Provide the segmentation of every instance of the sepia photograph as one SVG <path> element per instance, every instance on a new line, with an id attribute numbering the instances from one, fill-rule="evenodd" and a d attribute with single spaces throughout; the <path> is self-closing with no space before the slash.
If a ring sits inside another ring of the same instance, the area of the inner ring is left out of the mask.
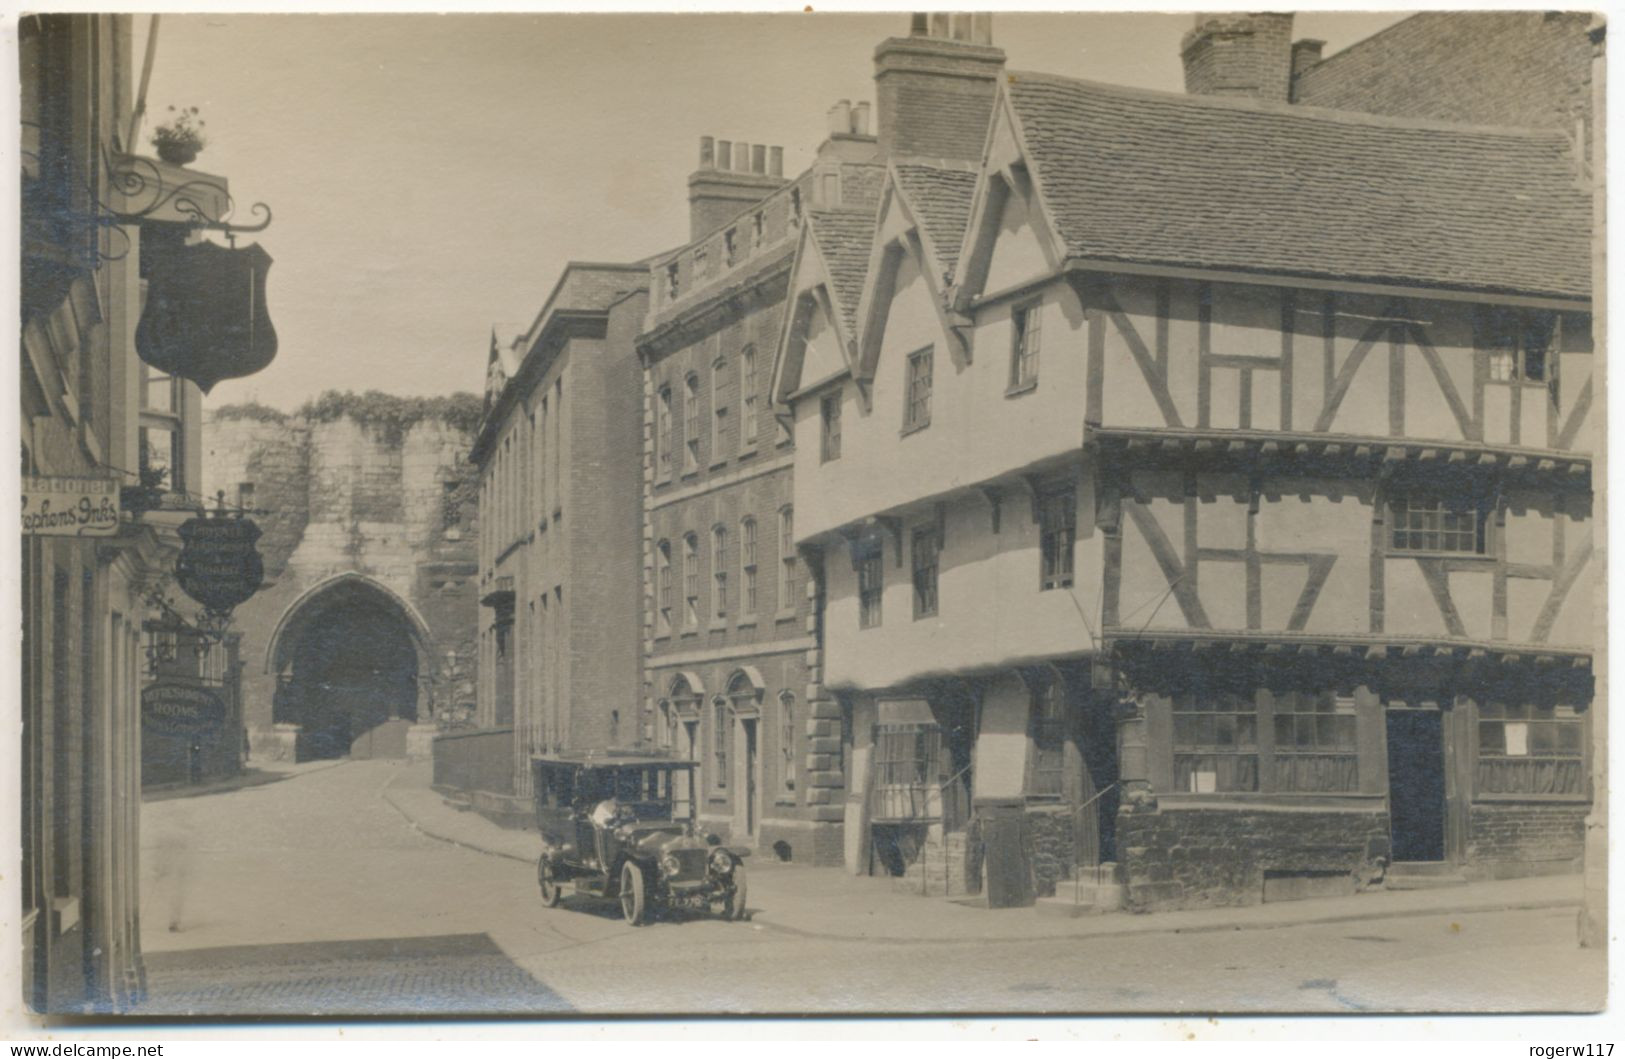
<path id="1" fill-rule="evenodd" d="M 4 826 L 9 1033 L 145 1021 L 501 1018 L 542 1025 L 623 1017 L 1595 1014 L 1607 1006 L 1604 15 L 1591 11 L 814 12 L 31 13 L 5 19 L 19 77 L 19 549 L 4 570 L 19 628 Z"/>

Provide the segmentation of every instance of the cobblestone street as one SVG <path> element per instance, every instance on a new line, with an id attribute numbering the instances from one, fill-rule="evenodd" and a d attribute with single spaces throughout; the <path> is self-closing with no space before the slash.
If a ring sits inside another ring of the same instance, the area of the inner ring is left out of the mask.
<path id="1" fill-rule="evenodd" d="M 633 1013 L 983 1011 L 1069 1012 L 1338 1011 L 1450 1009 L 1584 1010 L 1601 1002 L 1602 956 L 1575 949 L 1573 907 L 1373 917 L 1258 929 L 1186 925 L 1175 917 L 1104 917 L 1137 932 L 1080 934 L 1060 920 L 1047 937 L 990 936 L 1020 933 L 1029 913 L 960 909 L 979 932 L 962 940 L 807 936 L 780 926 L 771 904 L 791 890 L 779 879 L 818 880 L 825 871 L 758 864 L 750 924 L 691 918 L 631 929 L 612 906 L 569 897 L 558 910 L 540 906 L 530 865 L 427 837 L 382 794 L 407 771 L 389 762 L 347 762 L 246 789 L 150 802 L 143 811 L 143 928 L 149 978 L 147 1013 L 331 1014 L 536 1012 Z M 851 885 L 853 900 L 891 909 L 889 888 Z M 864 882 L 827 870 L 831 888 Z M 920 914 L 947 910 L 923 898 Z"/>

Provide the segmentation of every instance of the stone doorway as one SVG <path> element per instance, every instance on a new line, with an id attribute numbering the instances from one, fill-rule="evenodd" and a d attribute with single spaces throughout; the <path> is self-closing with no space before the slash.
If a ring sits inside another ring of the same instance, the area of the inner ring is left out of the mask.
<path id="1" fill-rule="evenodd" d="M 368 578 L 342 578 L 308 595 L 289 609 L 273 638 L 270 657 L 278 677 L 273 719 L 279 726 L 296 727 L 295 754 L 296 760 L 348 757 L 407 758 L 409 729 L 420 719 L 421 663 L 428 656 L 420 624 L 395 594 Z"/>

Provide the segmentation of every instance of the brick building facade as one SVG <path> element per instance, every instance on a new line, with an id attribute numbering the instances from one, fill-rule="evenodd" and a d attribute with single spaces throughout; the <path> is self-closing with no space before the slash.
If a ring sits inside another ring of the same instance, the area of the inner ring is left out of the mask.
<path id="1" fill-rule="evenodd" d="M 529 804 L 531 756 L 548 752 L 598 750 L 632 745 L 638 740 L 642 422 L 640 374 L 633 339 L 644 317 L 646 266 L 573 263 L 568 265 L 530 330 L 514 343 L 515 363 L 509 376 L 493 341 L 485 412 L 469 458 L 479 474 L 479 644 L 481 664 L 478 721 L 486 741 L 506 742 L 507 767 L 484 777 L 481 789 L 513 797 L 521 808 Z M 444 742 L 437 756 L 474 750 Z"/>
<path id="2" fill-rule="evenodd" d="M 423 755 L 438 722 L 473 712 L 478 659 L 475 647 L 475 515 L 473 473 L 465 460 L 478 410 L 477 398 L 418 399 L 329 393 L 290 416 L 256 405 L 225 406 L 207 413 L 204 490 L 257 514 L 266 585 L 234 613 L 242 670 L 242 702 L 251 759 L 303 760 L 315 757 Z"/>

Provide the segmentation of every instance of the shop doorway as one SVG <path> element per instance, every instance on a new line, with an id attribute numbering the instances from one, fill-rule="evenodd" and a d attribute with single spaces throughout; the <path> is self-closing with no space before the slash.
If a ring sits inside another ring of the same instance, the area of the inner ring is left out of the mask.
<path id="1" fill-rule="evenodd" d="M 1389 709 L 1386 718 L 1392 858 L 1394 862 L 1434 862 L 1446 860 L 1446 792 L 1443 713 L 1437 710 Z"/>

